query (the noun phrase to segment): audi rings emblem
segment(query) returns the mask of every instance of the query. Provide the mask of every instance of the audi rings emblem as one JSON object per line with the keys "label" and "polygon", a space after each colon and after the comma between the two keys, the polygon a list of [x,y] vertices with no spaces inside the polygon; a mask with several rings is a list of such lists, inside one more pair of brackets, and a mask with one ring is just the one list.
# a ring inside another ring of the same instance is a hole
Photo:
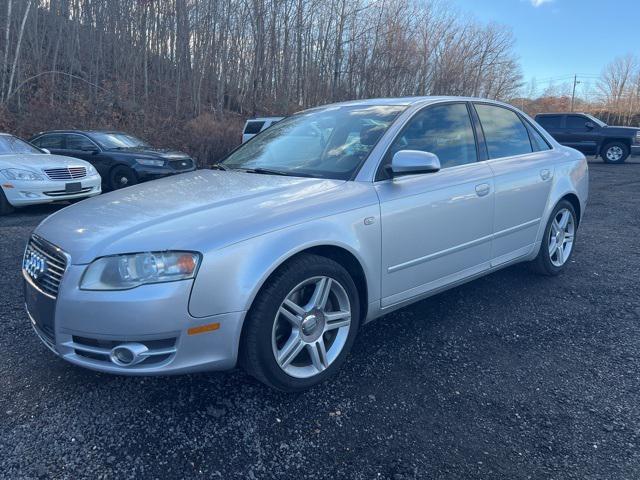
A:
{"label": "audi rings emblem", "polygon": [[25,254],[23,262],[23,268],[32,279],[37,280],[41,278],[45,274],[47,270],[47,264],[45,258],[36,252],[32,250],[28,250]]}

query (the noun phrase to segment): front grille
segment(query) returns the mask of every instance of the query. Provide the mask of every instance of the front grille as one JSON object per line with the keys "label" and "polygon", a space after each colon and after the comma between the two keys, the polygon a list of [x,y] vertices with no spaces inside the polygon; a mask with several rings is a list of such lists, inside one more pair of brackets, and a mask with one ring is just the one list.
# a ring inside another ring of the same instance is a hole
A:
{"label": "front grille", "polygon": [[191,169],[193,166],[193,160],[189,158],[184,158],[186,159],[177,160],[173,160],[169,161],[169,164],[173,169],[178,170],[182,170]]}
{"label": "front grille", "polygon": [[89,192],[94,188],[92,187],[85,187],[80,190],[81,191],[73,192],[67,192],[66,190],[50,191],[42,192],[46,195],[54,197],[58,196],[75,195]]}
{"label": "front grille", "polygon": [[62,168],[44,169],[45,174],[52,180],[69,180],[78,179],[86,177],[86,167],[66,167]]}
{"label": "front grille", "polygon": [[32,235],[25,251],[23,262],[23,269],[25,273],[36,286],[49,295],[55,298],[58,292],[59,286],[67,265],[67,258],[60,248],[57,247],[36,235]]}

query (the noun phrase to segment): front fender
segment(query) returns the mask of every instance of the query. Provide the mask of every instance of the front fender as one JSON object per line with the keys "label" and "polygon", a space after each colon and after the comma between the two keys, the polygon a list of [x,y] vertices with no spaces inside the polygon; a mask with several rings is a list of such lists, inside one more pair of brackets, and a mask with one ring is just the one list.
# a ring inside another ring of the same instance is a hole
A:
{"label": "front fender", "polygon": [[[294,255],[312,247],[323,246],[334,246],[347,250],[360,262],[366,278],[369,302],[380,298],[380,233],[379,206],[374,204],[338,214],[281,229],[237,243],[204,255],[203,261],[194,283],[189,304],[189,313],[196,318],[216,314],[248,310],[265,281],[277,268]],[[366,226],[363,219],[373,217],[373,223]]]}

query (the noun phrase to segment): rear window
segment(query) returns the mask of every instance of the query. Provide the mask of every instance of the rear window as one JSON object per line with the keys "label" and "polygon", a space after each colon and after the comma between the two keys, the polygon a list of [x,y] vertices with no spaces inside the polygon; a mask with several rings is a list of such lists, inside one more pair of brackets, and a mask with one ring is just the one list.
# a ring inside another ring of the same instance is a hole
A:
{"label": "rear window", "polygon": [[265,122],[263,121],[251,121],[246,124],[244,132],[246,134],[256,134],[260,132]]}
{"label": "rear window", "polygon": [[561,128],[561,116],[537,116],[536,119],[537,123],[541,125],[544,129],[557,129]]}
{"label": "rear window", "polygon": [[49,135],[44,135],[32,141],[32,143],[41,148],[54,149],[62,149],[62,140],[63,140],[61,135],[47,134]]}

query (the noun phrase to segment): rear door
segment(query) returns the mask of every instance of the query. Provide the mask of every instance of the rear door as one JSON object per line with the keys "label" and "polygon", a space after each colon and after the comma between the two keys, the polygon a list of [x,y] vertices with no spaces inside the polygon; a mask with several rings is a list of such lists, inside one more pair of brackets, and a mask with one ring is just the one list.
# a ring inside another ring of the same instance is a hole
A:
{"label": "rear door", "polygon": [[[380,201],[382,242],[382,307],[388,307],[489,269],[494,202],[493,174],[486,162],[479,161],[474,132],[466,102],[429,105],[417,113],[394,140],[379,169],[375,186]],[[389,178],[386,169],[395,153],[400,150],[418,150],[431,152],[439,157],[442,169],[437,172]]]}
{"label": "rear door", "polygon": [[558,141],[560,142],[559,138],[563,133],[563,115],[541,115],[536,117],[536,122],[541,126]]}
{"label": "rear door", "polygon": [[474,103],[482,129],[489,158],[488,163],[494,173],[495,191],[495,214],[493,224],[492,256],[491,265],[495,266],[526,255],[533,249],[549,194],[554,170],[554,165],[548,153],[550,147],[534,127],[513,110],[492,104]]}
{"label": "rear door", "polygon": [[36,138],[30,142],[38,147],[49,150],[53,154],[58,154],[63,155],[63,135],[55,133],[51,133],[49,134],[44,134]]}

